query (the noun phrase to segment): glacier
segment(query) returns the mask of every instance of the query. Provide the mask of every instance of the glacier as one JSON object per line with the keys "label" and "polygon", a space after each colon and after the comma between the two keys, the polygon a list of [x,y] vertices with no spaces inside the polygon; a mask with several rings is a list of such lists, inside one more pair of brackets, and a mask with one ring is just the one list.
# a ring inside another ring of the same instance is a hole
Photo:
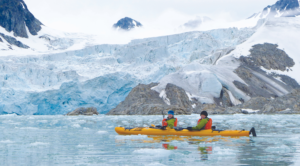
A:
{"label": "glacier", "polygon": [[[38,36],[34,36],[34,42],[30,39],[19,39],[29,46],[32,50],[17,49],[3,51],[6,53],[0,56],[0,114],[13,113],[27,115],[64,114],[79,107],[86,106],[93,106],[97,108],[100,113],[105,113],[124,100],[132,88],[141,83],[147,84],[153,82],[158,82],[165,76],[184,69],[185,66],[193,63],[211,65],[217,62],[219,58],[226,55],[238,45],[244,42],[256,32],[256,28],[228,28],[200,32],[198,31],[159,37],[132,40],[129,44],[103,44],[99,45],[91,44],[89,39],[84,39],[86,36],[55,33],[49,30],[40,32]],[[43,47],[39,47],[38,40],[42,40],[46,43]],[[203,90],[210,87],[208,80],[207,87],[203,86]],[[217,79],[210,76],[210,79]],[[12,35],[7,32],[6,35]]]}
{"label": "glacier", "polygon": [[239,104],[238,99],[243,98],[241,99],[248,100],[251,98],[237,88],[236,88],[233,82],[238,81],[247,84],[233,72],[239,63],[237,63],[230,65],[210,65],[195,63],[191,64],[187,65],[177,72],[168,75],[159,81],[159,85],[152,88],[154,91],[161,92],[165,90],[167,84],[171,83],[183,88],[186,92],[190,98],[194,98],[203,103],[214,103],[214,98],[219,98],[222,87],[227,87],[232,103]]}
{"label": "glacier", "polygon": [[[14,113],[25,115],[65,114],[79,107],[85,107],[92,106],[97,108],[100,113],[106,113],[123,101],[132,89],[139,84],[147,84],[158,81],[159,85],[152,89],[160,93],[162,98],[168,103],[168,99],[163,96],[165,86],[169,83],[182,87],[190,98],[195,98],[204,103],[213,103],[215,98],[219,97],[221,90],[224,86],[230,96],[231,102],[235,105],[240,103],[239,99],[250,100],[249,96],[234,86],[233,81],[238,81],[246,85],[248,84],[233,72],[241,64],[235,59],[250,54],[249,50],[253,45],[266,42],[278,44],[297,64],[288,71],[278,71],[262,69],[269,73],[273,72],[293,77],[299,82],[297,72],[299,67],[296,42],[289,44],[291,40],[298,39],[297,32],[299,28],[298,22],[299,18],[276,18],[272,19],[260,20],[255,28],[236,28],[218,29],[206,31],[197,31],[165,36],[133,40],[127,44],[96,44],[87,36],[80,34],[64,34],[46,29],[41,31],[38,36],[27,39],[17,39],[32,48],[28,50],[16,49],[2,51],[0,59],[0,114]],[[279,96],[289,93],[277,83],[263,76],[267,84],[276,91]],[[38,47],[44,42],[44,47]],[[279,30],[282,34],[278,35]]]}

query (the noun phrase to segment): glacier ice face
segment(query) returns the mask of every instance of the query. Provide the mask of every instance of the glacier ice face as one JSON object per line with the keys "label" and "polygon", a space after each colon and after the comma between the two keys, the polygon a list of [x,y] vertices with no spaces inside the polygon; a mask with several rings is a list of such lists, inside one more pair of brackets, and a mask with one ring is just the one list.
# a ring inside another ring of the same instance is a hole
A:
{"label": "glacier ice face", "polygon": [[217,65],[210,65],[200,64],[192,63],[194,64],[187,65],[179,71],[166,76],[160,80],[159,85],[151,89],[153,89],[160,93],[165,90],[166,84],[171,83],[183,88],[191,97],[197,99],[203,103],[214,103],[214,98],[219,98],[223,86],[227,88],[231,94],[230,98],[235,105],[239,103],[235,100],[242,98],[248,100],[251,98],[248,96],[238,89],[237,89],[233,83],[236,80],[240,81],[244,83],[244,81],[236,75],[233,71],[237,66],[235,66],[239,64],[229,66],[223,65],[215,66]]}
{"label": "glacier ice face", "polygon": [[201,102],[206,103],[213,103],[213,97],[219,98],[218,97],[220,96],[220,92],[222,88],[222,85],[214,74],[207,70],[201,70],[197,71],[188,71],[172,73],[172,74],[166,76],[161,80],[159,85],[151,89],[155,90],[160,93],[164,92],[166,87],[168,83],[171,83],[177,86],[181,87],[188,93],[192,95],[192,97],[199,99]]}
{"label": "glacier ice face", "polygon": [[74,81],[68,82],[62,84],[59,89],[40,92],[28,92],[20,90],[6,89],[1,91],[2,96],[0,104],[0,112],[5,113],[30,114],[40,115],[55,114],[65,114],[70,111],[71,111],[80,106],[86,107],[91,106],[96,106],[98,110],[110,110],[115,106],[115,102],[119,102],[123,101],[132,88],[137,85],[135,84],[139,81],[132,77],[126,73],[117,73],[99,77],[83,82]]}
{"label": "glacier ice face", "polygon": [[[82,49],[63,51],[53,51],[49,53],[41,55],[34,54],[23,56],[0,56],[0,90],[1,94],[0,99],[0,112],[5,113],[30,114],[64,114],[77,108],[83,106],[92,106],[97,107],[98,111],[102,113],[106,113],[124,99],[133,87],[140,83],[146,84],[159,81],[165,76],[178,71],[183,71],[182,78],[188,73],[190,84],[197,80],[202,85],[197,94],[191,89],[189,92],[201,97],[198,93],[202,92],[204,93],[203,100],[209,102],[210,99],[219,95],[218,91],[226,83],[226,79],[221,79],[223,74],[218,68],[219,75],[210,68],[202,65],[202,70],[198,70],[199,64],[213,64],[230,50],[247,39],[254,33],[254,29],[242,29],[230,28],[200,32],[190,32],[167,36],[134,40],[128,44],[124,45],[110,45],[106,44],[89,46]],[[73,44],[66,40],[58,40],[56,49],[68,47]],[[199,80],[195,79],[198,75],[204,76]],[[48,36],[55,36],[50,33]]]}

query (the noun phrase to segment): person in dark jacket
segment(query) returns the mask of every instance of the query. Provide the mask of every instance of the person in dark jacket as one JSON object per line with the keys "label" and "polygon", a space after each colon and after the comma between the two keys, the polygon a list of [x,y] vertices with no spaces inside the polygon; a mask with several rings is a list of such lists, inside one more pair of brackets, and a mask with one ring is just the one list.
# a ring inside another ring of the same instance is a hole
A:
{"label": "person in dark jacket", "polygon": [[201,121],[200,119],[197,125],[198,126],[193,127],[189,127],[186,129],[191,130],[201,130],[205,128],[207,123],[208,123],[210,119],[206,116],[208,116],[208,113],[206,111],[202,111],[200,115],[201,117]]}

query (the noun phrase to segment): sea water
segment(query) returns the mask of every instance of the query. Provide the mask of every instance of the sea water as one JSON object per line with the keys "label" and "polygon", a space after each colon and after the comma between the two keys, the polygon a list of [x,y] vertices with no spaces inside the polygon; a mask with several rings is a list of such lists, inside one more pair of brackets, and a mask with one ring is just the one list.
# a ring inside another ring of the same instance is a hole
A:
{"label": "sea water", "polygon": [[[223,137],[219,136],[211,137],[194,137],[156,136],[134,135],[130,136],[118,135],[114,130],[115,126],[136,127],[146,127],[152,124],[160,125],[163,117],[161,116],[108,116],[104,115],[94,116],[32,116],[0,115],[0,166],[39,166],[68,165],[72,166],[109,165],[117,165],[152,166],[156,165],[160,166],[165,165],[195,165],[199,164],[212,165],[300,165],[300,115],[213,115],[208,117],[213,118],[213,125],[220,129],[250,130],[251,127],[255,127],[258,137]],[[196,125],[199,115],[192,115],[184,116],[176,116],[178,119],[178,125],[184,127]]]}

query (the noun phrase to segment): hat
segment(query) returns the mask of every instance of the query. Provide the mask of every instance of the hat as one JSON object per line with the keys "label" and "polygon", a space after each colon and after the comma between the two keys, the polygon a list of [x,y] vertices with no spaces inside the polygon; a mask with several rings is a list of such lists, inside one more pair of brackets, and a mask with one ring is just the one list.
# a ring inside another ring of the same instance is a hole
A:
{"label": "hat", "polygon": [[171,110],[167,112],[169,113],[167,114],[171,114],[174,115],[174,111],[172,110]]}
{"label": "hat", "polygon": [[201,115],[205,115],[207,118],[208,114],[206,111],[203,111],[199,114]]}

